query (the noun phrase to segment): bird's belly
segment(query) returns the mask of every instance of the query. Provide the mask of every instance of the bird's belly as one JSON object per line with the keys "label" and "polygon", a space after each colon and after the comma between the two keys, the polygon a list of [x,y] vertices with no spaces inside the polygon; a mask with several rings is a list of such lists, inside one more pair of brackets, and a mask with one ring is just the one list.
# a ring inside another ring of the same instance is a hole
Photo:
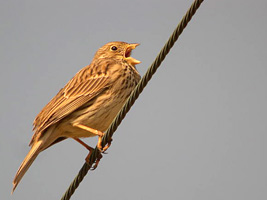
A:
{"label": "bird's belly", "polygon": [[129,95],[125,95],[124,97],[117,95],[110,95],[106,93],[100,95],[95,99],[93,104],[92,104],[87,107],[86,106],[79,110],[74,112],[70,117],[72,118],[65,122],[69,124],[62,123],[64,131],[62,131],[66,137],[75,137],[79,138],[84,137],[91,137],[96,136],[95,134],[83,129],[74,126],[74,124],[78,124],[83,125],[102,132],[106,131],[121,108]]}

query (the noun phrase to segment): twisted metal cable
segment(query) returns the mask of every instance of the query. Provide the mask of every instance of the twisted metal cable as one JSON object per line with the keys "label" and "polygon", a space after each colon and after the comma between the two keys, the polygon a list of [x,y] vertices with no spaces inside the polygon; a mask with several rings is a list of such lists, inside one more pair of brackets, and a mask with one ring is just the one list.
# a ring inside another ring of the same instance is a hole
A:
{"label": "twisted metal cable", "polygon": [[[204,0],[195,0],[172,34],[171,36],[158,55],[155,60],[151,65],[136,87],[133,91],[128,99],[109,127],[104,136],[102,142],[103,147],[110,141],[114,133],[134,103],[159,67],[172,47],[187,25],[196,11]],[[74,179],[65,193],[60,200],[69,200],[74,192],[78,187],[89,170],[93,164],[97,159],[100,153],[97,147],[93,151],[90,158],[88,163],[85,162],[78,174]]]}

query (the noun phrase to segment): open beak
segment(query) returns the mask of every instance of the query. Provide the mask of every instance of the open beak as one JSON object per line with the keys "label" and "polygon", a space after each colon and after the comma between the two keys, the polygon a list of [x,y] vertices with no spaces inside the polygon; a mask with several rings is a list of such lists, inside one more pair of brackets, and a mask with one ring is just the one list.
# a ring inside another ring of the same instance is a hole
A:
{"label": "open beak", "polygon": [[137,43],[132,43],[134,44],[129,44],[126,50],[125,51],[125,56],[124,54],[125,59],[128,63],[134,65],[139,64],[142,62],[136,59],[131,57],[131,54],[132,50],[136,48],[139,44]]}

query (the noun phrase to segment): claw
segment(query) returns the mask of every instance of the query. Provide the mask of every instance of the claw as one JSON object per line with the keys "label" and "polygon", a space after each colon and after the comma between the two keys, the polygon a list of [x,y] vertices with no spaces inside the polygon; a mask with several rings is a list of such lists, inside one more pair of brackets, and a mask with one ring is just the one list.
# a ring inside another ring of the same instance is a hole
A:
{"label": "claw", "polygon": [[91,168],[90,170],[93,171],[96,169],[99,163],[101,158],[102,158],[102,155],[100,159],[98,158],[95,163]]}
{"label": "claw", "polygon": [[[95,162],[92,166],[90,170],[92,170],[92,171],[96,169],[102,157],[103,157],[101,153],[99,153],[98,157]],[[89,153],[85,159],[85,160],[89,165],[90,161],[90,158],[92,153],[90,151]]]}
{"label": "claw", "polygon": [[99,137],[98,143],[97,146],[101,153],[105,153],[106,150],[110,147],[113,140],[112,137],[108,142],[107,144],[103,149],[101,144],[102,142],[102,137]]}

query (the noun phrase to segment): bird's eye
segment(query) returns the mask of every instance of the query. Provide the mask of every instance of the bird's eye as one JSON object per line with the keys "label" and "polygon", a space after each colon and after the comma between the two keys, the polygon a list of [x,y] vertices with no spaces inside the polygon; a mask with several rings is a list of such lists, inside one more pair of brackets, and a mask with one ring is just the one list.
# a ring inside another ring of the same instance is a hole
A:
{"label": "bird's eye", "polygon": [[116,46],[112,46],[111,49],[111,50],[116,51],[117,49],[117,47]]}

